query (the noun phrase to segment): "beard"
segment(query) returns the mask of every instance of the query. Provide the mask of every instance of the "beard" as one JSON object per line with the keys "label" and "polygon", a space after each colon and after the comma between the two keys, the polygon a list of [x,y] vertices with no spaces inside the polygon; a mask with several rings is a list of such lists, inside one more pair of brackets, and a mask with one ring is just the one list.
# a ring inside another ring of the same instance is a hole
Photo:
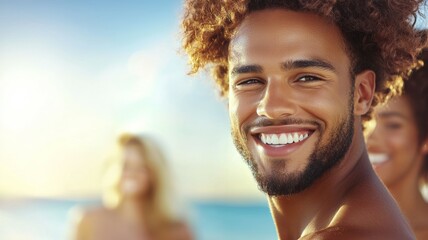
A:
{"label": "beard", "polygon": [[[308,159],[308,163],[302,171],[291,173],[285,173],[280,170],[284,169],[284,163],[285,159],[277,160],[275,159],[271,161],[272,164],[270,174],[260,173],[257,163],[248,148],[246,135],[242,136],[236,127],[232,123],[232,135],[235,146],[238,151],[250,167],[251,171],[257,182],[260,190],[266,193],[270,196],[279,196],[295,194],[300,192],[308,188],[318,179],[335,166],[339,164],[349,149],[352,142],[354,131],[354,122],[352,109],[353,103],[353,97],[351,93],[347,114],[343,117],[339,118],[336,123],[332,124],[334,127],[330,137],[325,144],[320,143],[322,138],[315,144],[315,147]],[[292,118],[280,120],[281,125],[309,123],[321,126],[317,121],[310,121]],[[249,129],[255,125],[260,126],[276,125],[268,119],[261,119],[256,123],[246,127],[243,133],[247,134]],[[321,137],[324,131],[319,126],[320,132]]]}

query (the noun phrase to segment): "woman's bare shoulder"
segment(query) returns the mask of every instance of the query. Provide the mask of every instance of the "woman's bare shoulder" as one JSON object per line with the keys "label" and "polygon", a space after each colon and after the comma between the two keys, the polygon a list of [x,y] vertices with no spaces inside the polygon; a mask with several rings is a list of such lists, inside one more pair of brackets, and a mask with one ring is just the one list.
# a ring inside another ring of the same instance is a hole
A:
{"label": "woman's bare shoulder", "polygon": [[193,240],[194,238],[191,230],[187,222],[183,220],[178,220],[171,222],[168,227],[169,231],[168,232],[170,237],[168,237],[168,239],[181,240]]}
{"label": "woman's bare shoulder", "polygon": [[84,211],[84,212],[87,216],[95,218],[102,217],[106,217],[114,215],[114,210],[110,208],[107,208],[103,206],[98,206],[96,207],[85,208]]}
{"label": "woman's bare shoulder", "polygon": [[108,219],[109,219],[112,214],[112,210],[100,206],[98,207],[76,207],[70,211],[70,216],[72,223],[72,239],[79,240],[91,239],[91,236],[93,236],[94,231]]}
{"label": "woman's bare shoulder", "polygon": [[102,206],[96,206],[94,207],[77,207],[72,210],[72,214],[76,220],[83,221],[91,221],[95,219],[102,218],[104,218],[112,215],[113,214],[113,210],[107,208]]}

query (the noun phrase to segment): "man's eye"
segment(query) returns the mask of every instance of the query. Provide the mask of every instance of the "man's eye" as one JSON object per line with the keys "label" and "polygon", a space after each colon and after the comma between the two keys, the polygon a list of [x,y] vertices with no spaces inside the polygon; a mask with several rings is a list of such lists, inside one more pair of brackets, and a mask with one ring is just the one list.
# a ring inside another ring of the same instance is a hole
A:
{"label": "man's eye", "polygon": [[300,82],[312,82],[321,80],[321,78],[314,76],[310,75],[306,75],[301,77],[300,77],[295,81]]}
{"label": "man's eye", "polygon": [[237,82],[237,86],[242,86],[247,85],[258,84],[263,83],[258,79],[256,79],[252,78],[254,79],[249,79],[242,81],[238,83]]}

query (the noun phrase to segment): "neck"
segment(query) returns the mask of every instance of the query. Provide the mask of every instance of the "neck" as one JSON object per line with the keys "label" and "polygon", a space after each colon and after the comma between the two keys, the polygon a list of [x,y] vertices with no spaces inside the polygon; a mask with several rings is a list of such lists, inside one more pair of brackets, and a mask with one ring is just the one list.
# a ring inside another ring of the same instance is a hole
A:
{"label": "neck", "polygon": [[352,144],[341,162],[327,172],[310,187],[299,193],[286,196],[275,197],[269,196],[269,203],[279,237],[279,239],[297,239],[308,234],[319,231],[328,227],[335,218],[336,214],[344,203],[348,193],[356,184],[361,183],[362,179],[374,179],[370,177],[374,175],[369,162],[363,139],[362,134],[356,133]]}
{"label": "neck", "polygon": [[128,221],[132,223],[141,224],[145,222],[145,218],[143,217],[147,214],[143,214],[147,211],[147,205],[144,199],[143,198],[139,198],[127,197],[129,198],[124,198],[120,205],[119,205],[117,209],[120,215],[126,219]]}

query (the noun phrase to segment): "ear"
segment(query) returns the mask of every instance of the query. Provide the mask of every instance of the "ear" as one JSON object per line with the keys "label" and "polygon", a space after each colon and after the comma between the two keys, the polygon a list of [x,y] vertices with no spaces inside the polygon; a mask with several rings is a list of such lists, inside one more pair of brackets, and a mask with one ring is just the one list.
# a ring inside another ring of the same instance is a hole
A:
{"label": "ear", "polygon": [[363,115],[369,111],[374,95],[375,91],[376,79],[376,74],[371,70],[365,70],[357,75],[355,78],[354,101],[354,114],[359,115]]}

